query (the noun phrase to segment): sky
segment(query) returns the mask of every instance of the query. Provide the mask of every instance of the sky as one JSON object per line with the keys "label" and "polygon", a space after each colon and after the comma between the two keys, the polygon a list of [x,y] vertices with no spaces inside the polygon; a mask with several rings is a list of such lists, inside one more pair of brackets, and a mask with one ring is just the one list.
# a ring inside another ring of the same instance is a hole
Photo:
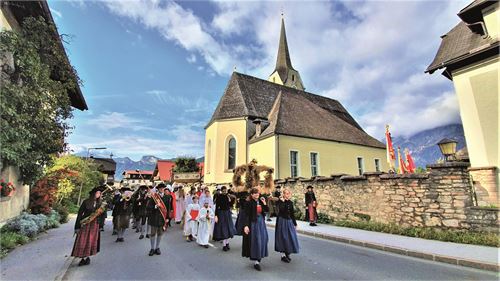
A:
{"label": "sky", "polygon": [[442,36],[459,22],[457,12],[471,1],[296,1],[288,2],[266,1],[180,1],[176,2],[155,0],[133,1],[71,1],[49,0],[49,4],[60,34],[68,35],[67,53],[83,82],[82,91],[89,107],[88,111],[75,110],[74,118],[70,120],[73,130],[67,141],[74,153],[85,151],[90,147],[108,147],[100,154],[137,159],[144,155],[154,155],[161,158],[170,158],[178,156],[204,156],[204,130],[234,70],[266,80],[274,69],[278,45],[281,15],[283,11],[292,64],[300,73],[307,91],[339,100],[369,134],[379,139],[383,138],[386,124],[390,124],[392,136],[410,136],[423,130],[460,122],[459,109],[452,82],[437,72],[432,75],[423,73],[436,54]]}

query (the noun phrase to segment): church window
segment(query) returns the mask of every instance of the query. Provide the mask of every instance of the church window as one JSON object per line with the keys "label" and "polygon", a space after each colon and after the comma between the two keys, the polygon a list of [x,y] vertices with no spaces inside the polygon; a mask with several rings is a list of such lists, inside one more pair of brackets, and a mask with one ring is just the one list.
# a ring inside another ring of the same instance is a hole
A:
{"label": "church window", "polygon": [[236,160],[236,141],[234,137],[231,137],[228,143],[228,162],[227,169],[230,170],[234,169],[235,168]]}
{"label": "church window", "polygon": [[294,178],[298,176],[298,151],[290,151],[290,163],[291,173],[291,177]]}
{"label": "church window", "polygon": [[311,169],[311,176],[313,177],[318,175],[318,153],[314,152],[312,152],[310,153]]}
{"label": "church window", "polygon": [[295,81],[295,77],[292,73],[292,81]]}
{"label": "church window", "polygon": [[358,172],[360,176],[361,175],[364,173],[364,169],[363,165],[364,167],[363,158],[361,157],[357,157]]}
{"label": "church window", "polygon": [[376,172],[380,172],[381,171],[380,166],[380,159],[374,159],[375,163],[375,166]]}
{"label": "church window", "polygon": [[273,77],[273,83],[275,83],[275,77]]}

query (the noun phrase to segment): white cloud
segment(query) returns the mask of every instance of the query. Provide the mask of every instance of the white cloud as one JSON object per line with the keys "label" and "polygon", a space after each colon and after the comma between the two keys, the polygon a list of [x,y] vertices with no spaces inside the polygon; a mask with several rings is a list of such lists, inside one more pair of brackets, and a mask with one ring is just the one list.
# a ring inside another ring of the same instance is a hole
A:
{"label": "white cloud", "polygon": [[56,15],[58,18],[62,18],[63,16],[61,12],[55,9],[51,8],[48,9],[50,10],[52,14]]}
{"label": "white cloud", "polygon": [[[107,1],[106,6],[114,13],[134,20],[148,28],[156,30],[167,40],[174,42],[189,52],[188,61],[194,63],[196,56],[208,66],[197,66],[198,70],[205,71],[210,75],[225,75],[230,73],[236,64],[239,72],[245,72],[265,79],[274,68],[279,34],[280,12],[284,8],[289,47],[294,67],[299,70],[308,90],[339,100],[370,134],[378,138],[383,135],[385,123],[391,123],[394,135],[405,135],[451,122],[459,122],[457,101],[453,93],[452,83],[437,74],[431,75],[422,73],[434,57],[440,42],[440,36],[452,28],[460,20],[455,14],[471,0],[447,1],[352,1],[330,2],[326,1],[310,2],[270,2],[222,1],[214,2],[217,11],[209,20],[205,20],[177,3],[147,0],[143,1]],[[185,105],[193,103],[165,93],[154,93],[160,102]],[[197,108],[204,108],[207,103],[201,100]]]}
{"label": "white cloud", "polygon": [[147,122],[143,120],[131,117],[123,113],[115,112],[107,112],[87,121],[88,125],[94,126],[101,130],[110,130],[117,129],[133,131],[146,131],[165,132],[165,129],[155,128],[154,127],[146,126]]}

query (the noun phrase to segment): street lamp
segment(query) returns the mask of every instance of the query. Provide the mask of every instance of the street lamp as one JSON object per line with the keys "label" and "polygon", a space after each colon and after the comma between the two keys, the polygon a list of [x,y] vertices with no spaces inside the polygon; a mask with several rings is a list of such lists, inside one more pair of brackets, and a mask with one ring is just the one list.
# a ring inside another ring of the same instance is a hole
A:
{"label": "street lamp", "polygon": [[[91,150],[101,150],[108,149],[105,147],[92,147],[87,149],[87,154],[85,158],[85,160],[86,162],[89,156]],[[81,200],[81,194],[83,185],[83,181],[82,181],[79,189],[79,193],[77,206],[80,206]]]}
{"label": "street lamp", "polygon": [[441,152],[445,158],[445,161],[448,162],[454,159],[455,157],[454,158],[456,151],[457,141],[456,141],[452,139],[445,138],[438,142],[439,149],[440,147]]}

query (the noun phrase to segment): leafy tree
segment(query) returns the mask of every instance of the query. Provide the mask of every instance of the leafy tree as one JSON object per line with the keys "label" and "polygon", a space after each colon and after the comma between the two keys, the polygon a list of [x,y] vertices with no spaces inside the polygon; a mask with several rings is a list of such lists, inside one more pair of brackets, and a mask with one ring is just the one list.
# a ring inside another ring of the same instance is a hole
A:
{"label": "leafy tree", "polygon": [[198,172],[199,168],[195,158],[193,157],[178,157],[175,162],[174,172],[182,173],[193,172]]}
{"label": "leafy tree", "polygon": [[31,18],[25,20],[20,31],[1,30],[0,35],[1,88],[0,93],[0,152],[3,166],[18,166],[21,171],[21,176],[24,181],[29,184],[42,175],[43,167],[49,165],[53,155],[64,151],[64,138],[69,133],[70,127],[66,121],[73,116],[68,91],[74,91],[81,82],[75,70],[68,62],[60,45],[55,26],[47,23],[41,18]]}
{"label": "leafy tree", "polygon": [[[77,203],[80,187],[82,187],[82,198],[85,198],[90,190],[100,184],[103,179],[102,173],[98,171],[98,166],[90,159],[86,160],[80,157],[72,155],[61,156],[53,160],[53,165],[46,170],[47,175],[59,170],[64,169],[76,172],[75,176],[71,177],[70,180],[74,187],[70,193],[64,195],[63,203],[67,203],[71,202],[75,204]],[[63,187],[68,188],[68,185]]]}

